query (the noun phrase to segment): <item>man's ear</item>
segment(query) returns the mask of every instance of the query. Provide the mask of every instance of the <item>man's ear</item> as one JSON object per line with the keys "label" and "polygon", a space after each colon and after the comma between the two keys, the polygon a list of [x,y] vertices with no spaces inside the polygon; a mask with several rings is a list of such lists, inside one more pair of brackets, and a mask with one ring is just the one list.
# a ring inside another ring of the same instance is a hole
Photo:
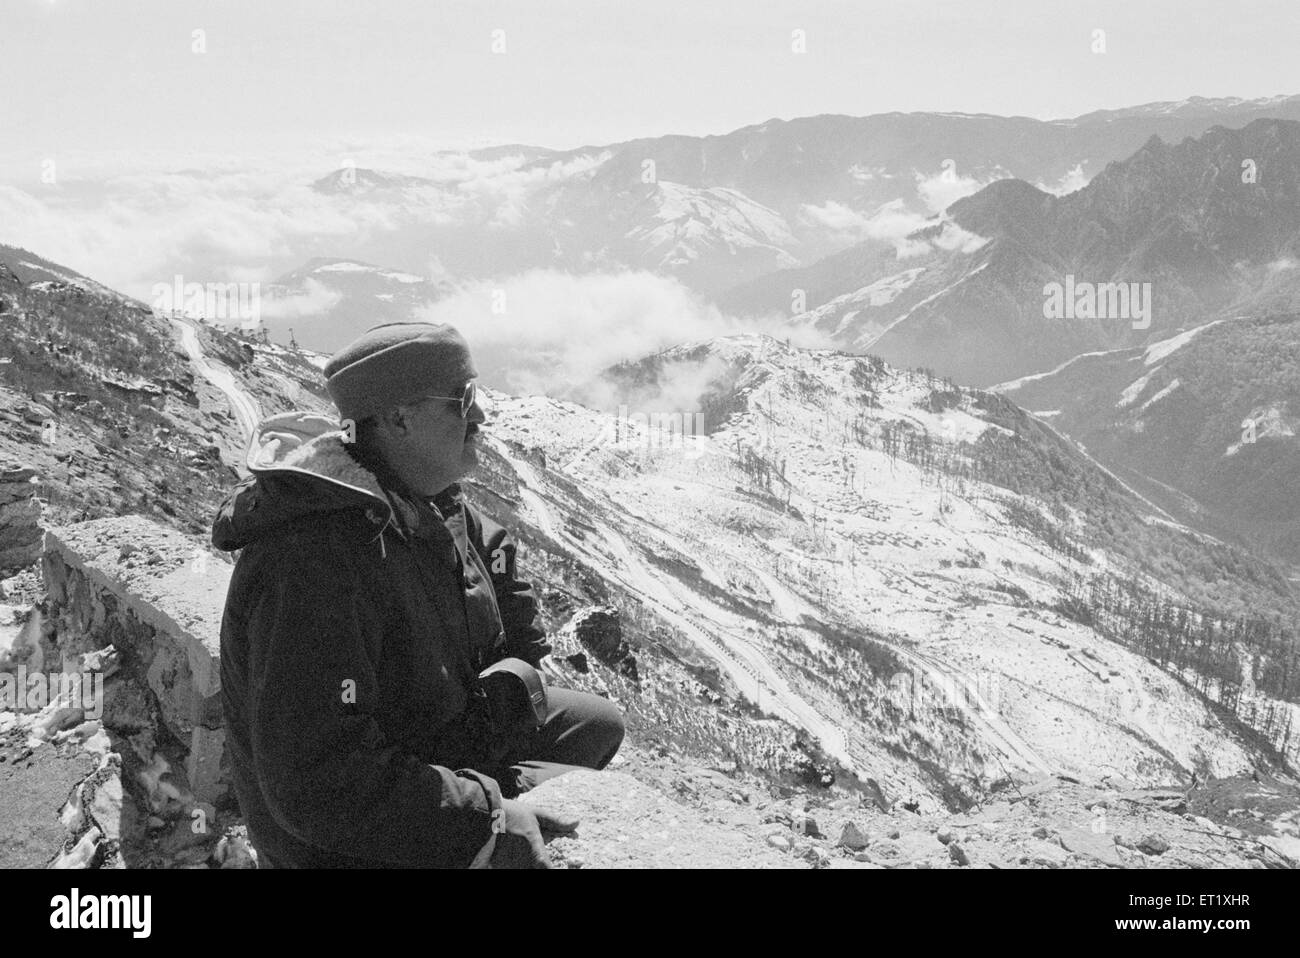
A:
{"label": "man's ear", "polygon": [[385,411],[377,417],[383,430],[395,437],[404,437],[409,430],[410,408],[404,405],[399,405]]}

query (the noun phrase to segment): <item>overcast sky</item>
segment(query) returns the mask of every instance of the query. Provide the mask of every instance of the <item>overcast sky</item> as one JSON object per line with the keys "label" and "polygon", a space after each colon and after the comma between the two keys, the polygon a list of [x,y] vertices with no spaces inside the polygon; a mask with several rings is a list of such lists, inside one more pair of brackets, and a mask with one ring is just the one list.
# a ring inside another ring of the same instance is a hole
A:
{"label": "overcast sky", "polygon": [[[559,148],[667,133],[716,134],[773,117],[927,110],[985,112],[1051,118],[1190,95],[1255,97],[1300,92],[1293,39],[1300,34],[1300,4],[1293,0],[1254,0],[1246,6],[1213,0],[802,0],[253,0],[0,0],[0,151],[43,156],[110,150],[220,153],[302,146],[347,136],[370,139],[416,137],[450,145],[523,142]],[[807,53],[791,52],[793,30],[805,30]],[[1106,53],[1092,53],[1095,29],[1105,29]],[[505,53],[492,52],[495,30],[504,31]],[[194,52],[194,30],[202,30],[206,52]]]}

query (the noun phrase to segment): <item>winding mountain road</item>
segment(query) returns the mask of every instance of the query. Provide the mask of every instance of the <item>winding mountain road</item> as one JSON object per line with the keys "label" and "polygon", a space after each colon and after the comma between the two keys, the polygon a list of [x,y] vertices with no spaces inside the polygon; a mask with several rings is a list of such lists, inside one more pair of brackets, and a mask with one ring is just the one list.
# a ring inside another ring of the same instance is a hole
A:
{"label": "winding mountain road", "polygon": [[179,329],[183,348],[197,371],[212,384],[224,392],[246,439],[251,439],[261,416],[259,403],[239,385],[233,374],[227,369],[217,367],[208,361],[197,338],[197,332],[191,322],[174,316],[170,319]]}

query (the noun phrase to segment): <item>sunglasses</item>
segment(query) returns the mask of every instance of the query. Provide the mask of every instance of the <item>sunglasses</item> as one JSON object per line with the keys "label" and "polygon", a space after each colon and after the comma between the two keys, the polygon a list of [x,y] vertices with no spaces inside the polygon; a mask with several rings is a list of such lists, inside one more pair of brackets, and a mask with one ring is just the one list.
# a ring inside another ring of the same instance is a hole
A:
{"label": "sunglasses", "polygon": [[477,397],[476,384],[473,380],[466,385],[462,395],[458,397],[440,396],[424,396],[420,398],[420,402],[427,400],[437,399],[458,402],[460,406],[460,415],[462,419],[467,418],[470,410],[475,404]]}

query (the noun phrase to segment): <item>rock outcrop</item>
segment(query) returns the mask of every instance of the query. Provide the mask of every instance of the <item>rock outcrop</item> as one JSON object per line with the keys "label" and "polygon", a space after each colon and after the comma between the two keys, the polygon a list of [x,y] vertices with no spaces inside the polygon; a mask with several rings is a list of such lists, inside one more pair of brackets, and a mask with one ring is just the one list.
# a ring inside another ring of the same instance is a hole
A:
{"label": "rock outcrop", "polygon": [[40,526],[41,506],[35,497],[36,487],[31,481],[36,474],[34,467],[10,461],[0,462],[0,579],[6,578],[34,564],[40,556],[42,531]]}
{"label": "rock outcrop", "polygon": [[580,672],[588,671],[586,656],[588,651],[602,664],[615,669],[634,682],[639,680],[637,662],[631,648],[623,637],[619,609],[607,606],[598,606],[579,610],[556,636],[555,648],[568,663]]}

